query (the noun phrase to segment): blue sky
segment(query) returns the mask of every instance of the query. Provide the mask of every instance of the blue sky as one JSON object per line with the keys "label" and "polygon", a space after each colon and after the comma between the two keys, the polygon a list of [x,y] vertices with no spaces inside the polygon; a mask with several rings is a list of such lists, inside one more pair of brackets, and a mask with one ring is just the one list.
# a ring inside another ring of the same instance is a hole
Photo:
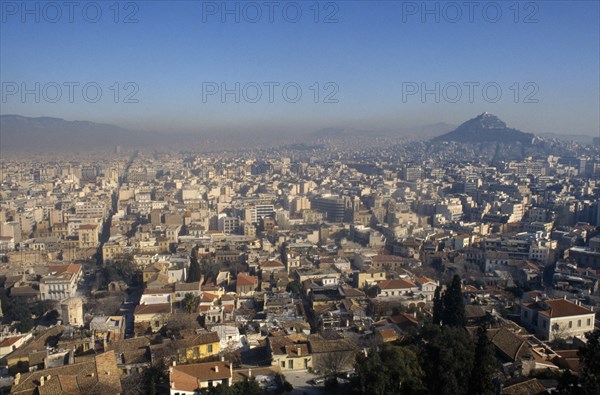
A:
{"label": "blue sky", "polygon": [[[393,129],[440,122],[457,124],[485,111],[494,113],[510,125],[528,131],[599,135],[600,101],[600,14],[599,1],[475,2],[471,16],[465,2],[395,2],[391,1],[273,2],[272,20],[265,2],[208,2],[194,1],[80,2],[70,17],[65,2],[28,2],[24,11],[22,3],[1,0],[0,73],[2,96],[0,113],[99,121],[145,130],[203,131],[236,130],[310,131],[326,127],[356,127],[368,129]],[[239,103],[234,92],[221,97],[222,87],[235,91],[238,83]],[[23,88],[34,90],[39,82],[39,94],[21,95]],[[73,97],[70,101],[68,83],[73,83]],[[127,94],[138,103],[124,103]],[[103,92],[93,103],[98,86]],[[423,88],[432,92],[422,97]],[[258,85],[263,96],[256,97]],[[274,96],[269,101],[269,85]],[[469,85],[474,98],[469,98]]]}

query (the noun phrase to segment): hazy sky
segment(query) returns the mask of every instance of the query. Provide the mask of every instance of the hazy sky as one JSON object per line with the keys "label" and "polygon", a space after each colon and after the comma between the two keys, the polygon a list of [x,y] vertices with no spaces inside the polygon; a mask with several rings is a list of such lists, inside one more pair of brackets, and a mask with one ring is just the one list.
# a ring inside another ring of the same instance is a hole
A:
{"label": "hazy sky", "polygon": [[512,126],[527,131],[599,135],[600,48],[599,1],[467,2],[338,1],[334,2],[219,2],[184,1],[90,2],[14,2],[1,0],[0,45],[1,113],[98,121],[147,130],[312,130],[326,127],[399,128],[441,122],[457,124],[488,110]]}

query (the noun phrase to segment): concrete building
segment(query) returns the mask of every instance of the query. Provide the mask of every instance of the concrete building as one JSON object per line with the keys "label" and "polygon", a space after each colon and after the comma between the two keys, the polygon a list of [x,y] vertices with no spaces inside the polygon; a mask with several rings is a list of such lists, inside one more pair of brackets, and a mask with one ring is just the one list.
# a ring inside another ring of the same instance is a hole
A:
{"label": "concrete building", "polygon": [[595,313],[592,309],[585,307],[578,302],[572,302],[566,299],[556,299],[554,300],[536,301],[528,303],[521,303],[521,322],[529,329],[533,331],[544,340],[553,340],[557,338],[576,337],[582,337],[586,333],[594,330],[595,317]]}
{"label": "concrete building", "polygon": [[48,267],[49,273],[40,280],[40,294],[42,300],[64,300],[69,298],[75,296],[77,289],[77,285],[82,276],[82,266],[79,264],[69,264],[67,265],[53,265]]}

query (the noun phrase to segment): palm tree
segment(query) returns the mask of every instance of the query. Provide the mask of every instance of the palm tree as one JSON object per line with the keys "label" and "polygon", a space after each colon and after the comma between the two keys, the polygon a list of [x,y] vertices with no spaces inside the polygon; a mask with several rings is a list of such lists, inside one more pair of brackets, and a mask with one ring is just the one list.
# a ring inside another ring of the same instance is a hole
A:
{"label": "palm tree", "polygon": [[191,316],[192,312],[196,310],[198,303],[198,298],[196,297],[191,293],[186,293],[183,300],[182,301],[182,306],[186,309],[191,321]]}

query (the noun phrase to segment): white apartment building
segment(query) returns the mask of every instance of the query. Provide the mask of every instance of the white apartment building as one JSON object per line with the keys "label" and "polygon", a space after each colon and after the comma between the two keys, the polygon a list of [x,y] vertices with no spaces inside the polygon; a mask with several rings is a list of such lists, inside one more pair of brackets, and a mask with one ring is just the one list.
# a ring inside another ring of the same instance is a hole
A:
{"label": "white apartment building", "polygon": [[520,318],[524,326],[533,331],[544,340],[553,340],[557,338],[574,337],[583,337],[585,333],[589,332],[594,330],[595,316],[593,309],[585,307],[578,302],[573,302],[566,299],[556,299],[552,300],[536,301],[528,303],[522,303]]}
{"label": "white apartment building", "polygon": [[66,265],[53,265],[48,267],[49,273],[40,280],[40,294],[42,300],[56,300],[61,301],[76,296],[78,282],[82,277],[82,265],[78,264],[70,264]]}

